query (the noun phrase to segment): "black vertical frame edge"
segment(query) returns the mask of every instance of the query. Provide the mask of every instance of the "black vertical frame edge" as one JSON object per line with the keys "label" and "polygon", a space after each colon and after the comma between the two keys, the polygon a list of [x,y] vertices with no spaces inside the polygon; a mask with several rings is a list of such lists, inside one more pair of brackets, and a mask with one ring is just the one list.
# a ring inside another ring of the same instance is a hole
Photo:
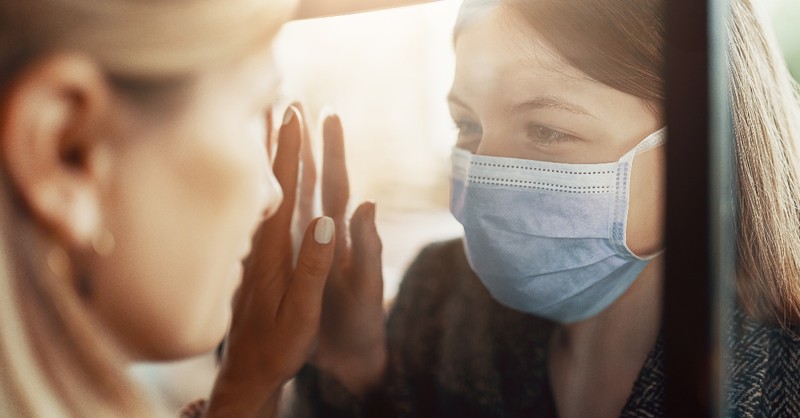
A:
{"label": "black vertical frame edge", "polygon": [[711,374],[712,326],[711,321],[710,240],[709,177],[709,113],[710,107],[708,18],[710,0],[667,0],[665,9],[666,35],[665,55],[666,59],[666,121],[668,126],[667,163],[667,204],[665,234],[664,331],[666,376],[665,391],[666,412],[668,417],[712,417]]}
{"label": "black vertical frame edge", "polygon": [[708,26],[710,44],[709,59],[710,98],[709,133],[710,158],[709,163],[710,183],[709,211],[710,223],[710,274],[712,294],[711,304],[712,366],[711,385],[714,416],[729,417],[727,383],[730,360],[727,341],[734,304],[737,248],[737,229],[738,186],[730,88],[730,78],[726,21],[730,15],[730,0],[711,0],[709,7],[710,14]]}

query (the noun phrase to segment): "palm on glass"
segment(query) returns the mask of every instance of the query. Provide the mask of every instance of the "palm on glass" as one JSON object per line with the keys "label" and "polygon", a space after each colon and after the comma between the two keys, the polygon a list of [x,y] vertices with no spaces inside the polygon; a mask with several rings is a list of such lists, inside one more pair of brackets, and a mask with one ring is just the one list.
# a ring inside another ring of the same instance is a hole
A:
{"label": "palm on glass", "polygon": [[[253,239],[251,252],[244,264],[245,268],[241,285],[234,300],[233,317],[221,368],[209,404],[206,416],[270,416],[274,414],[282,385],[292,377],[308,359],[318,335],[323,293],[334,255],[333,230],[324,227],[332,222],[328,219],[317,219],[310,222],[304,234],[296,263],[293,263],[292,220],[297,197],[298,169],[302,132],[298,109],[290,108],[281,129],[274,164],[274,174],[284,192],[283,201],[274,214],[262,223]],[[271,152],[271,138],[268,133],[268,152]]]}
{"label": "palm on glass", "polygon": [[[311,358],[311,363],[331,374],[344,384],[347,389],[357,396],[364,395],[370,388],[379,383],[385,372],[387,355],[383,305],[383,282],[381,256],[382,246],[375,224],[375,204],[371,202],[361,203],[354,211],[348,225],[347,210],[350,198],[349,181],[346,167],[343,132],[340,119],[334,115],[325,118],[323,128],[323,156],[321,190],[323,214],[333,219],[336,226],[336,240],[333,262],[324,292],[322,311],[317,348]],[[313,170],[301,173],[302,183],[298,213],[305,214],[313,213],[313,203],[316,177]],[[309,145],[301,155],[305,160],[302,165],[303,171],[316,169]]]}

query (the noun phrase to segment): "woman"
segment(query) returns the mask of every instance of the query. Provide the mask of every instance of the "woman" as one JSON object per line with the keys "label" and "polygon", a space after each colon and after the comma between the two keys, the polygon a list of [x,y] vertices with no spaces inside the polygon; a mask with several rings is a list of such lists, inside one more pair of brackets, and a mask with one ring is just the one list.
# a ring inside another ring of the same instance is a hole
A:
{"label": "woman", "polygon": [[[142,395],[125,373],[131,361],[175,359],[209,351],[223,338],[231,317],[230,303],[238,286],[228,346],[205,416],[273,415],[281,387],[304,363],[317,332],[324,281],[333,259],[334,223],[327,217],[312,221],[305,235],[295,269],[292,264],[290,231],[302,121],[298,110],[290,106],[282,123],[273,176],[264,142],[266,114],[274,97],[277,78],[270,51],[270,40],[295,7],[292,1],[104,1],[12,0],[0,2],[0,213],[0,416],[132,416],[153,417],[165,413]],[[361,210],[352,224],[367,227],[369,211]],[[376,237],[373,226],[352,240]]]}
{"label": "woman", "polygon": [[[344,389],[365,400],[359,405],[338,384],[340,370],[305,368],[298,385],[304,413],[382,416],[527,417],[663,416],[663,349],[660,342],[664,195],[664,33],[662,1],[588,0],[465,0],[455,32],[456,73],[448,103],[460,133],[453,159],[452,211],[465,228],[465,239],[426,247],[408,271],[388,321],[388,360],[384,383],[359,392],[355,383],[343,381]],[[800,341],[791,327],[800,320],[800,223],[797,145],[800,135],[797,89],[751,0],[732,0],[728,23],[731,81],[739,178],[739,239],[738,302],[731,330],[730,412],[738,416],[793,416],[800,413],[795,359],[800,353]]]}

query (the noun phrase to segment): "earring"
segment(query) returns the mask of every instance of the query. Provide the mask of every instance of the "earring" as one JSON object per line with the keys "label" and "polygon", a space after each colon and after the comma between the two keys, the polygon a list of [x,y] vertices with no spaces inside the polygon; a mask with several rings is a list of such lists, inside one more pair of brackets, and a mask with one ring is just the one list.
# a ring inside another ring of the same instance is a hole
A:
{"label": "earring", "polygon": [[101,228],[101,231],[93,237],[91,241],[91,245],[93,249],[98,255],[102,256],[106,256],[112,253],[115,248],[116,243],[113,234],[108,230],[104,228]]}
{"label": "earring", "polygon": [[59,245],[53,245],[48,252],[46,259],[47,266],[53,275],[60,278],[67,278],[72,276],[72,270],[70,258],[64,248]]}
{"label": "earring", "polygon": [[91,294],[91,282],[88,275],[84,270],[74,264],[66,250],[60,245],[54,243],[46,255],[46,263],[51,273],[59,280],[68,280],[73,281],[77,291],[82,297],[89,297]]}
{"label": "earring", "polygon": [[[90,297],[92,293],[92,281],[88,272],[81,264],[74,264],[66,250],[61,245],[55,244],[51,246],[46,256],[46,263],[51,273],[57,278],[74,280],[78,293],[84,297]],[[115,240],[112,233],[104,228],[97,235],[92,238],[90,244],[95,253],[100,256],[106,256],[112,253],[115,248]]]}

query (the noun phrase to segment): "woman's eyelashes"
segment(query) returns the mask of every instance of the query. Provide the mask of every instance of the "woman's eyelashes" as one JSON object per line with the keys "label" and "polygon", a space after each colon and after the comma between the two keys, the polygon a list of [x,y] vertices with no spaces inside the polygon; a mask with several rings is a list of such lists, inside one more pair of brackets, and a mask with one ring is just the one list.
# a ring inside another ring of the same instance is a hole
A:
{"label": "woman's eyelashes", "polygon": [[537,143],[547,145],[562,142],[569,142],[576,141],[578,138],[560,131],[549,128],[545,126],[531,123],[527,126],[526,133],[528,139]]}
{"label": "woman's eyelashes", "polygon": [[466,120],[456,120],[455,123],[457,129],[460,137],[480,137],[482,134],[482,126],[478,123]]}
{"label": "woman's eyelashes", "polygon": [[[522,128],[522,132],[516,133],[510,131],[505,139],[512,142],[517,138],[521,138],[531,146],[549,146],[578,141],[580,139],[573,135],[542,125],[535,123],[528,123]],[[480,123],[474,121],[469,119],[456,119],[455,126],[458,132],[457,147],[476,153],[483,138],[483,128]]]}

